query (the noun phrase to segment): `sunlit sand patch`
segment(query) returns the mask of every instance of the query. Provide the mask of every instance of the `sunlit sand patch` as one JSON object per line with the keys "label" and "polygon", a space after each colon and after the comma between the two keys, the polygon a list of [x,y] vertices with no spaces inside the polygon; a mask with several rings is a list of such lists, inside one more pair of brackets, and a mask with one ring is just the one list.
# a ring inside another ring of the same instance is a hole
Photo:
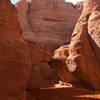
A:
{"label": "sunlit sand patch", "polygon": [[75,96],[75,97],[84,98],[82,97],[87,98],[96,99],[100,100],[100,92],[99,94],[96,94],[84,95]]}
{"label": "sunlit sand patch", "polygon": [[61,88],[66,87],[64,88],[68,87],[66,88],[70,87],[69,88],[73,86],[69,83],[63,82],[64,81],[59,81],[59,83],[54,85],[56,88]]}
{"label": "sunlit sand patch", "polygon": [[72,88],[72,85],[70,83],[62,82],[64,81],[59,81],[57,85],[56,83],[54,86],[43,88],[39,88],[42,89],[51,89],[64,88]]}

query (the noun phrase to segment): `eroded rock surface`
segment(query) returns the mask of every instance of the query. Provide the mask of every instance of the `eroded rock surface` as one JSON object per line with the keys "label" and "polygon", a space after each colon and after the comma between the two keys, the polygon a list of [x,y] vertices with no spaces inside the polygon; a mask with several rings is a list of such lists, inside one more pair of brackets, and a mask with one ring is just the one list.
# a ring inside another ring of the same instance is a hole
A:
{"label": "eroded rock surface", "polygon": [[[16,4],[16,9],[17,7],[19,21],[21,26],[23,30],[23,35],[25,39],[25,40],[29,42],[32,48],[32,55],[34,55],[32,59],[34,60],[36,58],[37,61],[38,58],[38,62],[36,61],[34,61],[33,64],[36,62],[36,63],[44,61],[44,62],[50,60],[52,55],[53,55],[54,50],[58,48],[58,47],[62,45],[67,44],[70,42],[70,38],[75,25],[80,15],[79,11],[78,10],[74,8],[73,4],[64,2],[64,0],[31,0],[31,2],[28,1],[30,0],[22,0]],[[37,51],[38,53],[33,54]],[[42,61],[40,60],[41,58],[42,60]]]}
{"label": "eroded rock surface", "polygon": [[100,74],[100,28],[99,30],[100,26],[99,25],[100,21],[99,16],[100,18],[100,9],[99,0],[85,0],[84,3],[84,9],[82,14],[75,28],[69,48],[69,56],[67,60],[67,65],[70,71],[73,72],[73,75],[82,81],[83,81],[86,86],[91,88],[92,89],[99,90],[100,92]]}
{"label": "eroded rock surface", "polygon": [[[73,76],[81,82],[83,82],[84,86],[91,89],[100,91],[100,73],[100,46],[100,33],[99,26],[100,22],[99,20],[100,14],[100,9],[99,0],[85,0],[84,3],[84,8],[81,16],[77,23],[74,31],[72,35],[71,42],[69,46],[68,50],[64,49],[67,51],[67,54],[64,54],[67,56],[66,61],[66,65],[68,69],[72,75]],[[61,58],[63,53],[63,50],[62,50],[57,54],[59,54],[59,58]],[[66,82],[68,78],[64,77],[63,74],[60,74],[61,78],[62,76]],[[53,59],[51,63],[51,68],[52,66],[52,62],[55,66],[56,61],[53,61],[56,59]],[[63,71],[62,69],[65,68],[62,63],[62,67],[61,71],[58,70],[58,73],[59,72]],[[68,71],[64,72],[66,73],[65,76],[68,72]],[[59,64],[62,61],[58,61]],[[66,59],[63,59],[63,63],[64,61]],[[59,50],[60,49],[56,50],[59,51]],[[60,68],[61,67],[57,68],[58,69]]]}
{"label": "eroded rock surface", "polygon": [[[71,35],[73,31],[75,25],[80,15],[80,11],[76,10],[73,4],[64,2],[64,0],[31,0],[31,2],[28,1],[30,0],[22,0],[15,5],[17,9],[18,13],[18,17],[21,28],[22,27],[24,39],[28,42],[30,47],[31,47],[31,51],[32,63],[33,66],[37,66],[39,68],[35,68],[38,70],[42,69],[39,63],[43,62],[48,67],[47,63],[44,62],[48,62],[52,60],[52,56],[54,52],[58,47],[62,45],[67,44],[70,42]],[[31,80],[34,76],[34,74],[36,71],[33,67],[33,71],[31,73]],[[31,85],[33,84],[34,85],[33,81],[29,81],[30,86],[28,87],[35,87]],[[41,73],[42,71],[42,70],[40,71]],[[48,72],[49,74],[49,69]],[[45,70],[47,70],[46,68]]]}
{"label": "eroded rock surface", "polygon": [[61,78],[63,80],[66,82],[72,82],[70,83],[78,81],[72,74],[68,69],[66,63],[66,61],[69,55],[69,51],[67,50],[69,50],[69,46],[67,45],[63,46],[62,46],[55,51],[54,54],[52,61],[49,62],[50,68],[54,69],[58,74]]}
{"label": "eroded rock surface", "polygon": [[79,10],[81,13],[83,9],[83,6],[84,2],[82,0],[81,2],[77,2],[75,5],[75,8]]}
{"label": "eroded rock surface", "polygon": [[27,44],[22,37],[21,29],[19,28],[19,24],[18,24],[16,11],[14,7],[10,2],[10,0],[0,0],[0,100],[25,100],[26,96],[26,89],[27,81],[29,76],[29,72],[31,67],[30,66],[30,54],[29,56],[30,49],[29,49]]}

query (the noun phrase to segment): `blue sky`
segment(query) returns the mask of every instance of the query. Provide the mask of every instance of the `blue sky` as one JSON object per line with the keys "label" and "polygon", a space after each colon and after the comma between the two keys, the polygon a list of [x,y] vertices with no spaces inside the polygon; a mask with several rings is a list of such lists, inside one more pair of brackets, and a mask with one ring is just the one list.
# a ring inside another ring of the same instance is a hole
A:
{"label": "blue sky", "polygon": [[18,1],[20,0],[12,0],[10,1],[14,4]]}
{"label": "blue sky", "polygon": [[[64,1],[73,2],[75,5],[76,2],[81,1],[83,0],[66,0]],[[12,0],[10,1],[14,4],[18,1],[20,0]]]}
{"label": "blue sky", "polygon": [[75,4],[80,1],[84,1],[82,0],[64,0],[70,2],[71,2]]}

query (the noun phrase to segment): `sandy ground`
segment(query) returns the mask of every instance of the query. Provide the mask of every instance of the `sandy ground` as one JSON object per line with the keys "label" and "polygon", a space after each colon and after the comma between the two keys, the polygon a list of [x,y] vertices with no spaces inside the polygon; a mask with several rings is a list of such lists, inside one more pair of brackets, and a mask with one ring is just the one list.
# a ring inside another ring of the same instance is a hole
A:
{"label": "sandy ground", "polygon": [[26,100],[100,100],[100,92],[93,91],[83,88],[85,87],[79,87],[81,86],[77,87],[73,87],[72,85],[68,84],[60,86],[58,83],[55,88],[55,85],[54,87],[50,87],[37,89],[28,90],[28,99]]}

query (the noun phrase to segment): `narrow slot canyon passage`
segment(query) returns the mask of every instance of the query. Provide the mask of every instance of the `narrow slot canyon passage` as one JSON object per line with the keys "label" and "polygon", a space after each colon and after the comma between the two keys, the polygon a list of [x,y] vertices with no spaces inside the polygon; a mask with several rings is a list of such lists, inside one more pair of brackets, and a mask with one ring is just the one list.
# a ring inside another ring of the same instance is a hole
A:
{"label": "narrow slot canyon passage", "polygon": [[81,1],[74,5],[74,4],[67,2],[63,0],[20,0],[18,3],[17,0],[12,0],[10,3],[10,0],[1,0],[0,3],[0,100],[100,100],[100,47],[100,4],[98,0],[85,0],[85,2]]}

